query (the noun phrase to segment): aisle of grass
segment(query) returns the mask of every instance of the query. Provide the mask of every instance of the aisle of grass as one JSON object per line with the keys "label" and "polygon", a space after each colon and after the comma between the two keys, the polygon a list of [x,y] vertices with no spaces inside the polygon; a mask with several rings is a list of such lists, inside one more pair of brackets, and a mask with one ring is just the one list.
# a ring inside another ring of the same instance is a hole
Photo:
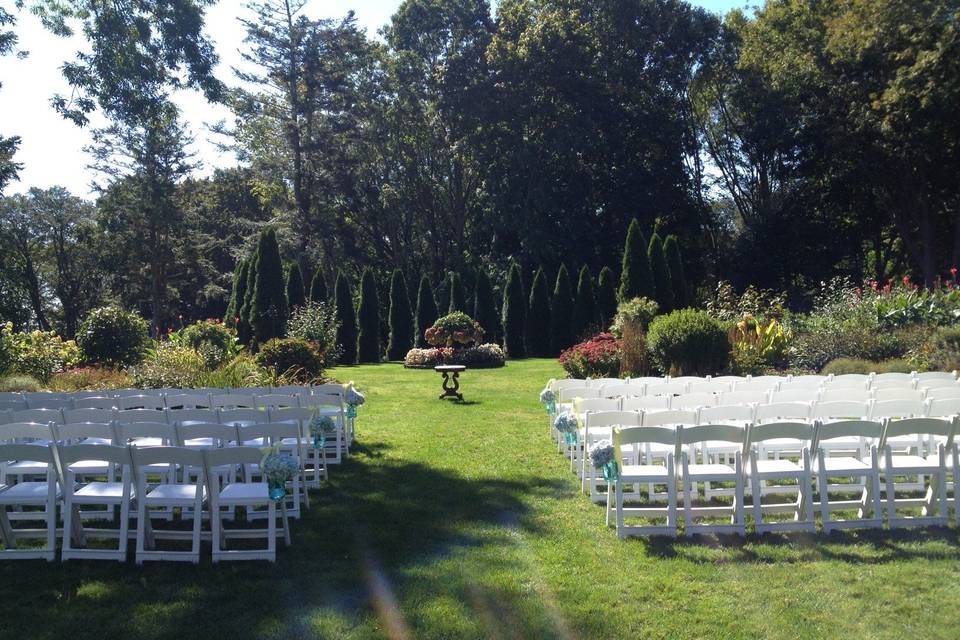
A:
{"label": "aisle of grass", "polygon": [[684,541],[619,540],[603,524],[602,509],[588,502],[547,437],[546,419],[535,397],[546,379],[560,373],[552,361],[513,362],[503,370],[469,371],[463,377],[464,406],[437,400],[441,380],[433,371],[408,371],[395,364],[344,368],[332,372],[341,380],[355,380],[369,398],[360,413],[358,446],[347,463],[336,469],[302,521],[294,524],[294,547],[280,550],[276,566],[256,563],[134,566],[95,562],[0,562],[0,638],[192,638],[392,637],[427,638],[758,638],[763,637],[956,638],[954,603],[960,595],[960,545],[956,529],[911,532]]}

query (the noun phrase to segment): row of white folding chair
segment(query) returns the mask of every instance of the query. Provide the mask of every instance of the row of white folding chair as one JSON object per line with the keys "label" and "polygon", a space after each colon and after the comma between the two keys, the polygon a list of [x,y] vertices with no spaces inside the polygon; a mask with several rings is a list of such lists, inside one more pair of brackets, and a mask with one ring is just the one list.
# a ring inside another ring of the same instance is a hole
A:
{"label": "row of white folding chair", "polygon": [[[266,482],[237,481],[236,473],[224,474],[225,469],[250,468],[258,464],[261,456],[259,450],[247,447],[196,450],[176,447],[139,448],[97,444],[60,445],[4,444],[0,446],[0,458],[34,462],[46,467],[42,480],[0,486],[0,522],[5,548],[0,557],[28,558],[39,557],[52,561],[56,553],[56,505],[63,500],[63,559],[81,558],[126,560],[130,509],[136,507],[136,563],[147,560],[175,560],[199,562],[203,517],[210,518],[213,561],[228,559],[275,559],[276,503],[271,499]],[[224,508],[230,509],[244,505],[252,515],[254,507],[266,507],[267,529],[225,530],[223,526]],[[153,530],[151,512],[153,508],[170,509],[177,506],[192,518],[191,532],[162,532]],[[83,527],[80,506],[105,506],[110,514],[115,506],[120,508],[119,528],[115,530],[96,530]],[[45,521],[45,530],[11,528],[6,518],[7,506],[44,508],[40,511],[26,511],[28,517]],[[104,480],[85,481],[72,470],[85,462],[115,467],[120,473]],[[227,551],[222,543],[229,537],[260,537],[266,539],[266,549]],[[190,539],[189,552],[156,549],[154,539],[164,536]],[[199,470],[195,481],[171,482],[171,474],[156,472],[165,467],[195,468]],[[86,546],[86,538],[95,536],[117,539],[116,549],[94,549]],[[47,541],[44,549],[19,549],[18,538],[42,537]],[[282,532],[289,545],[289,531],[284,514]]]}
{"label": "row of white folding chair", "polygon": [[[672,429],[661,427],[616,427],[613,434],[621,467],[621,479],[607,490],[607,523],[615,512],[619,536],[631,533],[676,535],[678,479],[682,482],[686,534],[709,531],[743,532],[744,483],[749,483],[753,497],[752,509],[757,531],[814,530],[811,482],[815,474],[820,488],[819,506],[824,529],[882,526],[880,476],[885,478],[887,520],[891,527],[919,524],[947,524],[948,514],[945,477],[950,472],[960,478],[960,459],[953,441],[957,420],[915,419],[881,422],[847,421],[829,424],[773,423],[742,428],[731,425],[704,425]],[[696,507],[692,494],[698,482],[731,481],[735,483],[733,507]],[[829,458],[819,443],[848,437],[879,438],[881,457],[876,446],[868,454]],[[946,439],[936,452],[926,455],[898,455],[887,443],[890,439],[915,434],[936,436]],[[732,464],[715,461],[706,456],[696,465],[696,444],[708,441],[725,441],[732,447],[742,445],[750,460],[745,469],[738,450]],[[666,507],[624,508],[623,484],[634,484],[638,491],[647,483],[651,501],[658,498],[653,487],[666,485]],[[764,442],[791,438],[804,443],[797,460],[769,460],[760,453]],[[792,479],[798,497],[795,502],[763,503],[760,489],[765,480],[778,481]],[[831,499],[828,477],[863,478],[861,497],[857,500]],[[925,498],[897,497],[894,479],[901,476],[929,476],[931,481]],[[626,528],[623,515],[666,517],[667,524]],[[655,447],[675,450],[665,455],[663,464],[656,464],[656,458],[624,452],[623,445],[633,445],[637,452]],[[726,511],[732,514],[730,524],[696,524],[694,518]],[[793,511],[793,521],[766,522],[764,513]],[[858,509],[858,518],[844,521],[831,518],[835,510]],[[900,516],[900,508],[922,506],[921,517]],[[955,515],[960,525],[960,496],[954,491]],[[816,460],[811,464],[809,445],[816,449]],[[680,458],[681,468],[674,471],[674,460]],[[953,461],[947,465],[947,451]]]}

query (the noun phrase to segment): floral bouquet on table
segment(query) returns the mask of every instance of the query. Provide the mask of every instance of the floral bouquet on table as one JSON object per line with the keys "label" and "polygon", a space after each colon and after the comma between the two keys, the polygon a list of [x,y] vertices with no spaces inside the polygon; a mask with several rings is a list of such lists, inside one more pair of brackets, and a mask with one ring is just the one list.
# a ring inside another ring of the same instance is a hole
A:
{"label": "floral bouquet on table", "polygon": [[570,411],[564,411],[557,416],[554,421],[554,427],[563,434],[566,444],[572,446],[577,443],[578,423],[575,415]]}
{"label": "floral bouquet on table", "polygon": [[260,450],[263,454],[260,465],[261,472],[266,480],[270,499],[280,502],[286,495],[286,483],[294,477],[299,471],[299,466],[296,460],[288,454],[279,452],[279,444]]}
{"label": "floral bouquet on table", "polygon": [[347,417],[352,419],[357,417],[357,410],[360,405],[364,404],[365,400],[365,396],[355,388],[352,381],[348,384],[346,393],[347,413]]}
{"label": "floral bouquet on table", "polygon": [[606,481],[616,481],[619,477],[619,466],[615,457],[615,449],[609,441],[602,440],[589,449],[589,454],[590,460],[596,469],[601,470]]}
{"label": "floral bouquet on table", "polygon": [[315,413],[309,424],[309,430],[313,441],[312,445],[314,449],[321,449],[325,446],[326,440],[328,434],[335,434],[336,430],[336,422],[329,416]]}
{"label": "floral bouquet on table", "polygon": [[540,401],[545,407],[548,414],[553,415],[556,411],[556,400],[554,392],[551,389],[547,388],[540,393]]}

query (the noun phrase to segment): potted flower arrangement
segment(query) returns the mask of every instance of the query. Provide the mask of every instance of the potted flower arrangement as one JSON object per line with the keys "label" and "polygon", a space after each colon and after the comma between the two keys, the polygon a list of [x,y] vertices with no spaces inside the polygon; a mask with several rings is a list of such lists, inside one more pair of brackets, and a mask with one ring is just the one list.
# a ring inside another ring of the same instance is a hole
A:
{"label": "potted flower arrangement", "polygon": [[463,312],[454,312],[439,319],[423,333],[430,348],[413,348],[405,355],[404,366],[408,368],[431,368],[438,365],[463,365],[472,368],[491,368],[504,366],[505,354],[499,345],[481,342],[484,336],[484,330],[478,323]]}
{"label": "potted flower arrangement", "polygon": [[286,495],[286,483],[293,478],[295,474],[299,472],[299,466],[296,460],[288,454],[279,452],[279,444],[262,450],[264,454],[260,464],[260,469],[267,482],[269,498],[277,502],[282,501]]}
{"label": "potted flower arrangement", "polygon": [[438,319],[433,326],[425,331],[424,336],[429,345],[436,347],[466,347],[480,342],[484,334],[484,330],[478,323],[463,312],[454,312]]}
{"label": "potted flower arrangement", "polygon": [[609,482],[614,482],[619,479],[619,466],[615,457],[615,449],[609,441],[602,440],[589,449],[589,454],[590,460],[596,469],[601,470],[604,479]]}

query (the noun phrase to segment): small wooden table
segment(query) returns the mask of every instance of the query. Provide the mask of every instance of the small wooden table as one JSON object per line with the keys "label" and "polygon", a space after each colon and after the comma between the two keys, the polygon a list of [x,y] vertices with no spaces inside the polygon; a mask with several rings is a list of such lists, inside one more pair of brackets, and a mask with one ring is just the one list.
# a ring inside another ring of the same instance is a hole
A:
{"label": "small wooden table", "polygon": [[463,396],[459,391],[459,374],[468,368],[462,365],[440,365],[433,368],[443,375],[443,392],[439,397],[439,399],[453,398],[461,402],[463,401]]}

